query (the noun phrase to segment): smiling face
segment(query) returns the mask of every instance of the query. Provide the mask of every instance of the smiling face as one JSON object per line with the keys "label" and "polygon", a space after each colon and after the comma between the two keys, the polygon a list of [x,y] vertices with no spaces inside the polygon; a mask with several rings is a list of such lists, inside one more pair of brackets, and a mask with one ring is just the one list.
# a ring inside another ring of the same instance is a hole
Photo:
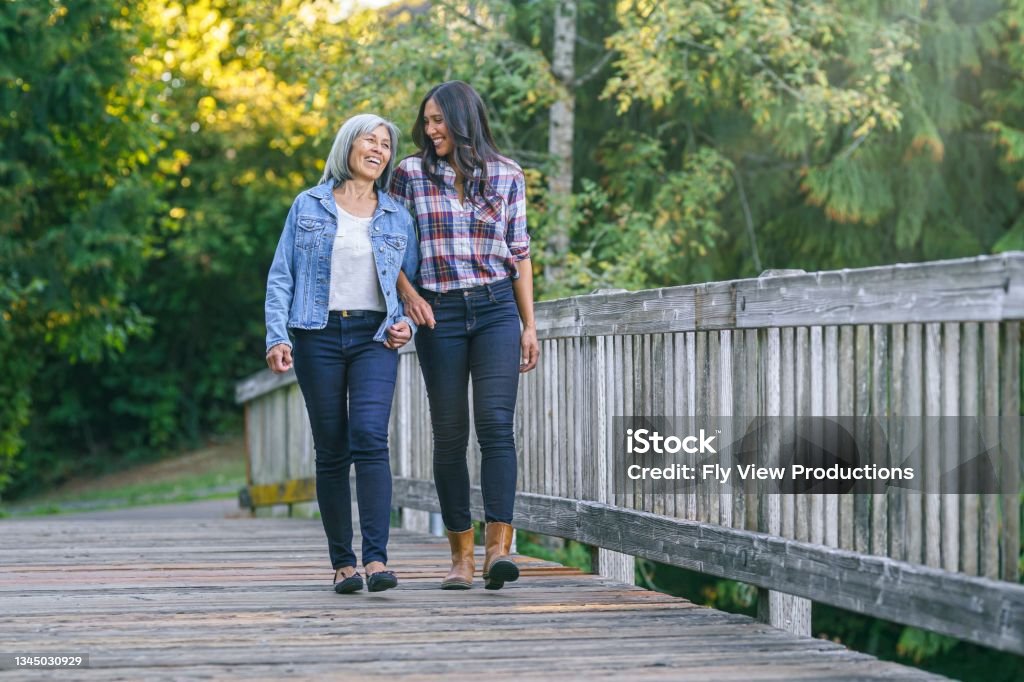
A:
{"label": "smiling face", "polygon": [[391,148],[392,142],[387,126],[381,125],[372,131],[356,138],[353,142],[348,160],[349,169],[353,178],[373,182],[379,178],[387,166],[393,152]]}
{"label": "smiling face", "polygon": [[434,145],[435,152],[438,157],[446,157],[452,152],[453,144],[442,112],[435,100],[431,97],[424,106],[424,115],[423,122],[425,138]]}

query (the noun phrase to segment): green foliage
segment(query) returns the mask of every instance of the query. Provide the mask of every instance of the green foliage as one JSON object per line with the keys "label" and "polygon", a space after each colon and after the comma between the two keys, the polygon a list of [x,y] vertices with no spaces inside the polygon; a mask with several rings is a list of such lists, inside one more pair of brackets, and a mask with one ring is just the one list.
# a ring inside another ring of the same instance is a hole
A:
{"label": "green foliage", "polygon": [[589,547],[576,541],[553,538],[539,534],[518,531],[516,537],[517,552],[523,554],[542,559],[559,563],[565,566],[576,568],[587,573],[591,572],[592,561]]}
{"label": "green foliage", "polygon": [[948,652],[956,646],[958,640],[954,638],[910,627],[903,629],[897,644],[897,650],[901,655],[909,657],[916,663]]}
{"label": "green foliage", "polygon": [[94,362],[125,350],[129,339],[145,329],[150,319],[128,300],[134,282],[140,277],[144,261],[139,257],[158,198],[139,172],[161,143],[142,106],[147,94],[145,84],[131,83],[131,56],[148,38],[146,28],[130,22],[140,3],[130,0],[84,0],[72,3],[54,1],[47,3],[6,2],[0,6],[0,201],[6,208],[0,218],[0,341],[5,349],[18,349],[0,354],[0,487],[1,492],[15,471],[13,456],[22,446],[22,429],[31,420],[32,382],[43,365]]}
{"label": "green foliage", "polygon": [[[538,278],[538,294],[547,298],[605,288],[636,288],[755,275],[760,267],[801,267],[810,270],[967,255],[1023,247],[1024,52],[1020,38],[1022,0],[781,3],[762,0],[710,0],[688,3],[598,0],[580,1],[577,83],[559,83],[550,72],[554,0],[412,3],[344,15],[332,0],[92,0],[53,2],[6,2],[0,10],[0,96],[3,101],[0,196],[10,208],[0,220],[0,344],[25,350],[0,362],[0,490],[14,471],[14,452],[25,451],[13,494],[48,485],[90,462],[109,462],[111,453],[139,458],[198,441],[205,433],[238,426],[231,382],[262,366],[262,303],[265,274],[287,205],[298,190],[315,182],[337,125],[354,112],[377,110],[409,131],[419,99],[431,84],[455,77],[471,81],[483,95],[501,148],[526,166],[536,270],[543,275],[554,217],[547,194],[547,109],[567,89],[576,95],[575,154],[569,252],[557,282]],[[400,153],[413,151],[406,134]]]}

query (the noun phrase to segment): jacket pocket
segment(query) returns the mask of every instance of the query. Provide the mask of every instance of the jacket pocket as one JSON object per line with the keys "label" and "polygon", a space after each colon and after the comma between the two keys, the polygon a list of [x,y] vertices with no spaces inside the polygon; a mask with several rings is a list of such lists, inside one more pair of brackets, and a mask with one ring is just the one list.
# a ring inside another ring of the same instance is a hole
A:
{"label": "jacket pocket", "polygon": [[299,216],[297,221],[296,238],[296,247],[303,250],[313,250],[317,248],[327,225],[327,221],[322,218],[307,216]]}
{"label": "jacket pocket", "polygon": [[395,249],[402,250],[406,249],[407,239],[405,235],[384,234],[383,238],[387,245]]}

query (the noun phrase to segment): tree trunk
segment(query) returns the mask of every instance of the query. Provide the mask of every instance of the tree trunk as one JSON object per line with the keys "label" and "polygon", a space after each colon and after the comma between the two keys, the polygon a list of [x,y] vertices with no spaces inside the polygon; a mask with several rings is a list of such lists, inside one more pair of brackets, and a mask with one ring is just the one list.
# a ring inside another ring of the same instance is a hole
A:
{"label": "tree trunk", "polygon": [[573,151],[575,96],[575,54],[577,7],[577,0],[559,0],[555,15],[552,72],[564,89],[562,97],[555,102],[551,108],[549,126],[549,153],[554,163],[554,168],[549,178],[549,193],[548,200],[551,219],[549,234],[549,263],[542,263],[546,282],[558,281],[564,271],[564,261],[569,249],[570,209],[573,185]]}

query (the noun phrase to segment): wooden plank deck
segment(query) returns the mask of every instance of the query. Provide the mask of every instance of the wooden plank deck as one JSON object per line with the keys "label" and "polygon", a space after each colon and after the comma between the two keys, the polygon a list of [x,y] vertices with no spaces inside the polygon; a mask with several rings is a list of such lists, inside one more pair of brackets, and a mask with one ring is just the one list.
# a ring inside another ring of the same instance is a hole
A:
{"label": "wooden plank deck", "polygon": [[319,521],[288,519],[98,521],[69,519],[7,520],[0,523],[0,654],[89,654],[88,670],[0,670],[2,679],[150,680],[173,679],[368,679],[372,676],[417,680],[586,679],[653,680],[938,679],[928,674],[850,651],[831,642],[794,636],[751,620],[531,558],[519,557],[523,578],[500,591],[473,590],[449,592],[436,589],[446,567],[447,544],[443,539],[394,529],[390,565],[401,576],[399,589],[377,594],[334,595]]}

